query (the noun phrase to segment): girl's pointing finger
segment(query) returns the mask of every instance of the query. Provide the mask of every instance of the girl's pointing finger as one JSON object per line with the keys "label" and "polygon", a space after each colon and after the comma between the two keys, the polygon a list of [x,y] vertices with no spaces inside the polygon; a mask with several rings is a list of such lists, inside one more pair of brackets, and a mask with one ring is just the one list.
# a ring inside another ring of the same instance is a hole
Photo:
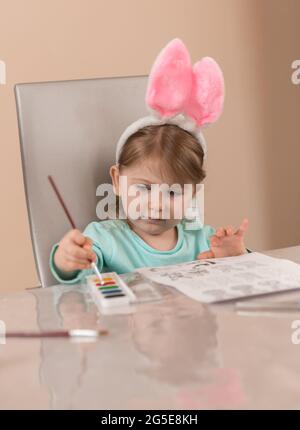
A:
{"label": "girl's pointing finger", "polygon": [[247,218],[244,218],[239,228],[236,232],[235,234],[238,236],[243,236],[246,231],[248,227],[249,221]]}

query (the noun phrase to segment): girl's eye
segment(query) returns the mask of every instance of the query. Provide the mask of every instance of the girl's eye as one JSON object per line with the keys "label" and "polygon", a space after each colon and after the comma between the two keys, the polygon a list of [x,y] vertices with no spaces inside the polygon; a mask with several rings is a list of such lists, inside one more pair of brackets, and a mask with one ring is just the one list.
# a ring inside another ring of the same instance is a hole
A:
{"label": "girl's eye", "polygon": [[170,190],[169,194],[170,194],[171,197],[177,197],[181,195],[182,193],[179,191]]}
{"label": "girl's eye", "polygon": [[150,185],[140,184],[135,184],[135,187],[140,191],[149,191],[151,190],[151,186]]}
{"label": "girl's eye", "polygon": [[[143,192],[151,192],[151,184],[134,184],[134,186],[138,191]],[[182,195],[182,191],[178,190],[179,191],[173,190],[169,190],[168,193],[170,197],[177,197],[181,195]]]}

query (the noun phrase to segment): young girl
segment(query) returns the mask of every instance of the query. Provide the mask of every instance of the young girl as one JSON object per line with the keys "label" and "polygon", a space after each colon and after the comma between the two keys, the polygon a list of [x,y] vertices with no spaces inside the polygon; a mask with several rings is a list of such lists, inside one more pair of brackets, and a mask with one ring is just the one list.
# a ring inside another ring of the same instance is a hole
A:
{"label": "young girl", "polygon": [[[126,215],[125,219],[116,219],[90,223],[82,233],[76,229],[69,231],[58,244],[53,245],[50,257],[50,267],[54,276],[59,282],[67,284],[77,283],[85,276],[93,272],[90,266],[92,261],[96,262],[98,269],[102,272],[114,271],[120,274],[128,272],[140,267],[168,265],[206,258],[213,258],[240,255],[247,252],[244,242],[244,235],[249,222],[246,218],[235,232],[232,226],[216,229],[207,225],[194,229],[185,228],[184,215],[178,219],[178,208],[184,214],[184,184],[190,184],[193,190],[192,196],[196,196],[196,186],[202,182],[206,175],[203,165],[206,154],[206,144],[201,131],[202,126],[216,121],[222,112],[224,96],[224,85],[222,72],[216,62],[210,58],[204,58],[192,67],[189,54],[181,40],[173,39],[157,57],[149,77],[146,99],[147,106],[152,110],[151,115],[137,120],[124,131],[117,145],[116,162],[109,170],[115,192],[119,199],[119,204]],[[131,217],[129,209],[133,199],[132,190],[145,197],[140,202],[140,217]],[[158,200],[153,198],[153,185],[170,185],[167,203],[160,196]],[[168,217],[165,216],[165,205],[168,205]],[[126,185],[121,181],[121,177],[126,178]],[[173,188],[174,184],[181,186]]]}

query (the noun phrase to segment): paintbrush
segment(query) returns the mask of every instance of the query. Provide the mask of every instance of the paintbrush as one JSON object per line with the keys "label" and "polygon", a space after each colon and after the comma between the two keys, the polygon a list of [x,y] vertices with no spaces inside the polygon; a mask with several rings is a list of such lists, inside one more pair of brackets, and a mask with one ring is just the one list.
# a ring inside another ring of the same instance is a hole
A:
{"label": "paintbrush", "polygon": [[[77,228],[69,211],[53,179],[51,175],[48,175],[48,179],[60,203],[71,225],[73,229]],[[95,263],[96,262],[91,262],[91,266],[95,273],[99,279],[101,285],[104,285],[104,282],[102,276],[97,267]]]}
{"label": "paintbrush", "polygon": [[38,332],[32,331],[23,332],[19,331],[15,331],[5,332],[2,337],[13,338],[43,338],[47,337],[54,338],[60,337],[81,338],[96,338],[100,336],[106,335],[109,331],[102,329],[103,330],[83,329],[71,329],[73,330],[47,331]]}

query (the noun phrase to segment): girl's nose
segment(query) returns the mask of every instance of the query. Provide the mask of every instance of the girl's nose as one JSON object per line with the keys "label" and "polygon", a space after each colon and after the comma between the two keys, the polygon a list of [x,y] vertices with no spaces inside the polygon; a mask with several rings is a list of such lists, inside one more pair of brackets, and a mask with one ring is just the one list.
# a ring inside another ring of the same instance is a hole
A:
{"label": "girl's nose", "polygon": [[[151,193],[149,193],[147,197],[148,201],[148,208],[149,216],[156,217],[168,217],[173,203],[171,200],[170,194],[167,188],[167,190],[163,188],[161,189],[153,188],[155,189],[151,189]],[[152,210],[152,214],[151,216],[151,212]]]}
{"label": "girl's nose", "polygon": [[150,217],[154,217],[158,218],[162,217],[163,214],[168,213],[168,212],[170,208],[170,204],[166,201],[161,198],[160,197],[159,202],[150,202],[148,206],[149,214]]}
{"label": "girl's nose", "polygon": [[148,207],[149,212],[149,216],[155,217],[154,216],[158,217],[161,213],[162,209],[162,205],[161,198],[159,202],[150,201]]}

